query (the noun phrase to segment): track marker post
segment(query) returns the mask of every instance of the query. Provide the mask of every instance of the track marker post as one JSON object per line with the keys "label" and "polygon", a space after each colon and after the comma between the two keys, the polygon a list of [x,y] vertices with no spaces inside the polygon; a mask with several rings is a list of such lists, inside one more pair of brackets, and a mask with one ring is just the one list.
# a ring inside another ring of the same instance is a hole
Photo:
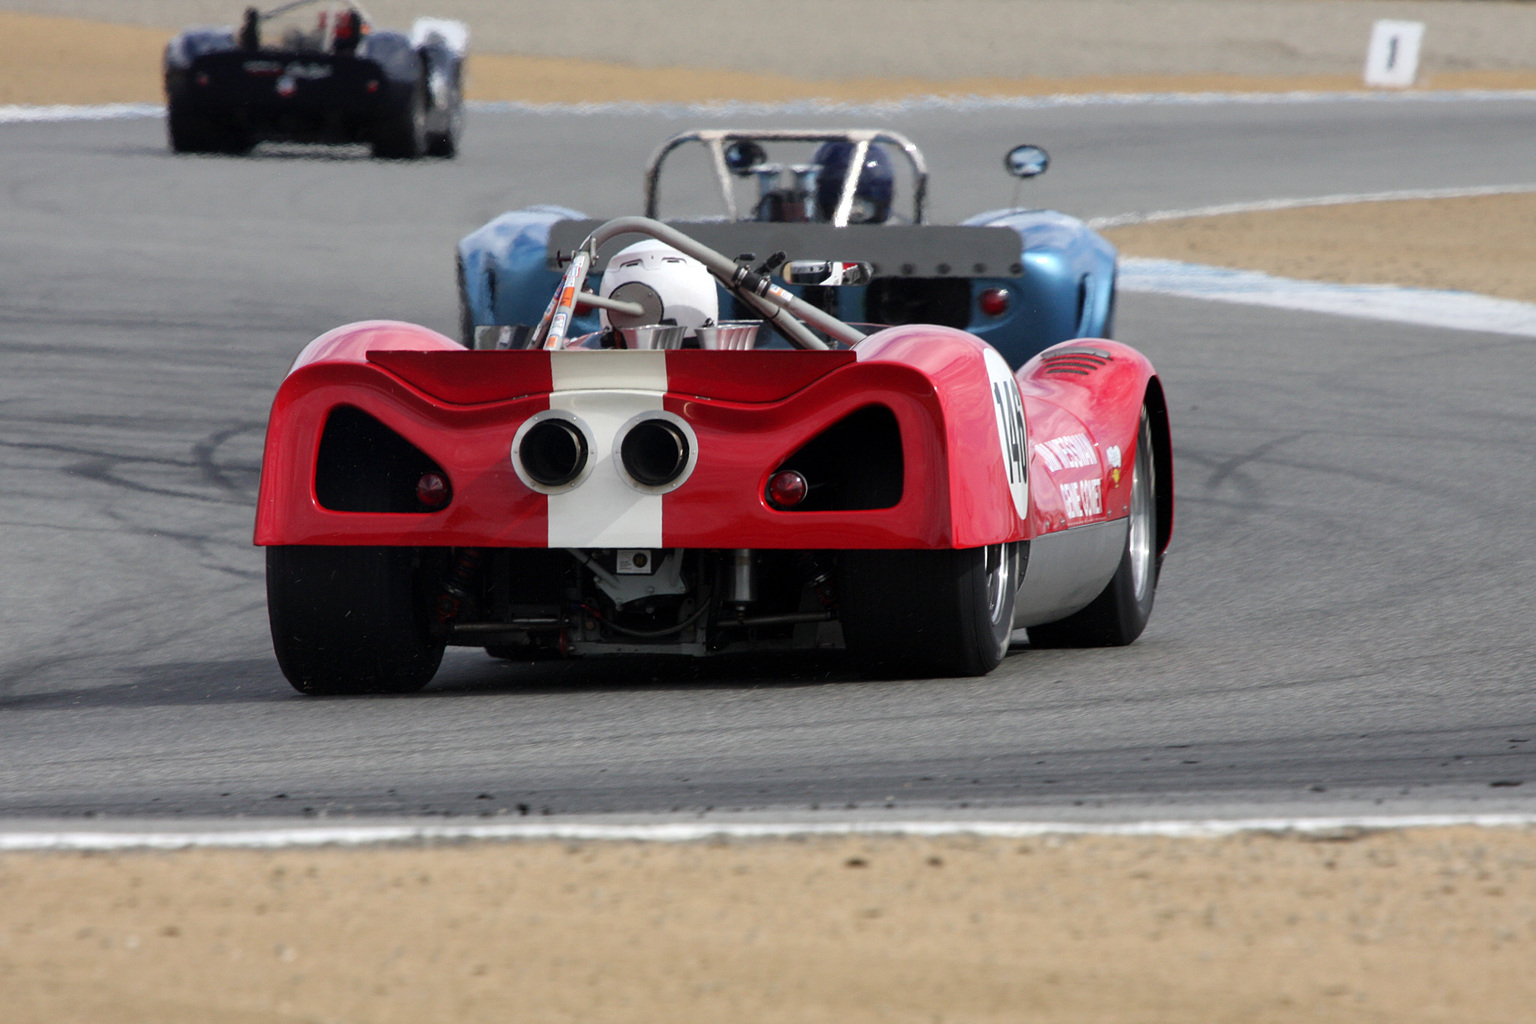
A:
{"label": "track marker post", "polygon": [[1368,48],[1364,76],[1365,85],[1373,87],[1402,88],[1412,87],[1416,79],[1421,45],[1425,27],[1424,22],[1389,20],[1379,20],[1374,23]]}

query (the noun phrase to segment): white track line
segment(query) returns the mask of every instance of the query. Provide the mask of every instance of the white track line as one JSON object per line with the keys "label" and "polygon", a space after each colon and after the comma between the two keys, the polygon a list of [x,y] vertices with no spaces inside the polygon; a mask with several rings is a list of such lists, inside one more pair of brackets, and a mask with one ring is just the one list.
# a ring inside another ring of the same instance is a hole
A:
{"label": "white track line", "polygon": [[1536,193],[1536,183],[1513,184],[1454,188],[1420,189],[1276,199],[1117,215],[1090,219],[1087,223],[1096,230],[1100,230],[1159,221],[1348,204],[1413,200],[1427,200]]}
{"label": "white track line", "polygon": [[1130,822],[1117,824],[1087,824],[1042,822],[932,821],[876,823],[784,823],[718,824],[699,822],[640,825],[556,824],[329,826],[180,832],[80,831],[0,833],[0,853],[215,848],[269,849],[330,846],[356,847],[383,844],[466,841],[593,841],[682,843],[724,839],[747,840],[817,836],[966,837],[1018,839],[1052,836],[1103,836],[1206,839],[1253,833],[1323,836],[1345,836],[1377,831],[1468,826],[1484,828],[1530,828],[1536,825],[1534,814],[1379,816]]}
{"label": "white track line", "polygon": [[1536,101],[1536,90],[1451,90],[1436,92],[1319,92],[1237,93],[1233,92],[1060,94],[1037,96],[927,95],[884,101],[843,101],[820,99],[777,102],[722,101],[693,103],[619,102],[589,103],[535,103],[516,101],[484,101],[468,103],[468,109],[489,112],[558,115],[660,114],[670,116],[762,116],[832,114],[881,116],[926,111],[978,112],[1000,110],[1032,110],[1104,106],[1154,106],[1273,105],[1357,102],[1445,102]]}
{"label": "white track line", "polygon": [[[1347,285],[1282,278],[1262,273],[1168,260],[1128,257],[1121,260],[1118,285],[1123,290],[1415,324],[1443,328],[1536,337],[1536,305],[1459,291],[1407,288],[1390,285]],[[1350,204],[1536,193],[1536,182],[1461,188],[1403,190],[1276,199],[1100,217],[1087,222],[1098,230],[1152,222]]]}
{"label": "white track line", "polygon": [[1347,285],[1279,278],[1255,271],[1238,270],[1167,260],[1129,257],[1121,260],[1117,287],[1125,291],[1173,295],[1181,297],[1413,324],[1440,328],[1536,337],[1536,304],[1489,297],[1466,292],[1409,288],[1387,285]]}
{"label": "white track line", "polygon": [[47,123],[77,121],[93,121],[158,117],[164,116],[165,108],[162,104],[104,104],[87,106],[75,105],[26,106],[22,105],[0,105],[0,124],[33,123]]}
{"label": "white track line", "polygon": [[[631,102],[581,103],[535,103],[515,101],[471,101],[465,106],[475,112],[570,116],[657,114],[671,116],[813,115],[818,114],[877,115],[933,110],[951,111],[1031,110],[1099,106],[1204,106],[1230,104],[1261,105],[1358,102],[1401,103],[1536,101],[1536,90],[1449,90],[1428,92],[1323,92],[1233,93],[1229,92],[1060,94],[1041,96],[920,96],[877,102],[850,102],[821,99],[779,102],[724,101],[688,103]],[[165,108],[159,104],[109,104],[86,106],[0,106],[0,124],[163,117]]]}

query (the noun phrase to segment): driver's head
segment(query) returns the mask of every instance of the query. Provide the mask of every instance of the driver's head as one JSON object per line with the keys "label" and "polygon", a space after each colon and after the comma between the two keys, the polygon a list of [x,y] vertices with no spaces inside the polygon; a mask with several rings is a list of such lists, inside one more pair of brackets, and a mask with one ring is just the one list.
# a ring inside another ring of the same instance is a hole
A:
{"label": "driver's head", "polygon": [[[894,196],[894,173],[890,159],[880,146],[871,145],[866,152],[864,163],[859,173],[848,223],[882,223],[888,218]],[[834,141],[822,145],[812,159],[819,167],[816,191],[817,219],[831,221],[856,149],[854,142]]]}
{"label": "driver's head", "polygon": [[604,326],[636,326],[667,321],[689,328],[702,327],[719,319],[718,296],[714,279],[702,263],[657,240],[652,239],[633,244],[613,256],[603,274],[600,295],[640,303],[648,313],[639,320],[601,310],[600,318]]}
{"label": "driver's head", "polygon": [[336,13],[334,29],[333,44],[336,51],[341,54],[349,54],[356,51],[364,34],[368,31],[366,21],[356,8],[348,7]]}

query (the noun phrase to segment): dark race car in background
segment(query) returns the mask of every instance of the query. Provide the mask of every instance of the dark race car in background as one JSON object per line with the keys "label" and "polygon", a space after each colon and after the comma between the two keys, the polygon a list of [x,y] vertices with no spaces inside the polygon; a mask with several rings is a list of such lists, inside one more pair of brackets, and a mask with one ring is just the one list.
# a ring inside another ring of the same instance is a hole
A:
{"label": "dark race car in background", "polygon": [[[872,267],[872,278],[861,286],[832,288],[790,283],[791,292],[847,322],[887,325],[922,323],[963,329],[993,345],[1015,369],[1050,344],[1081,337],[1109,338],[1113,328],[1117,252],[1112,245],[1081,221],[1056,211],[1012,208],[976,214],[959,225],[933,225],[926,220],[927,166],[919,148],[899,133],[875,130],[696,130],[671,137],[652,155],[644,173],[645,216],[662,217],[663,169],[674,152],[703,152],[705,159],[668,175],[668,204],[716,191],[724,209],[670,220],[721,253],[865,263]],[[542,205],[504,213],[461,240],[457,248],[462,342],[476,348],[476,328],[533,326],[561,274],[562,261],[599,222],[562,206]],[[1018,146],[1007,154],[1007,170],[1020,180],[1045,172],[1049,158],[1037,146]],[[525,331],[481,332],[484,344],[514,346]],[[611,250],[600,251],[591,280],[597,288]],[[578,331],[596,330],[595,309],[577,320]],[[770,159],[769,148],[801,158],[800,163]]]}
{"label": "dark race car in background", "polygon": [[170,149],[179,153],[245,153],[260,141],[370,145],[376,157],[412,159],[425,155],[453,157],[462,127],[462,72],[468,32],[461,22],[419,18],[409,34],[376,29],[359,5],[328,0],[298,0],[264,12],[247,7],[239,27],[193,27],[176,36],[165,48],[164,69]]}

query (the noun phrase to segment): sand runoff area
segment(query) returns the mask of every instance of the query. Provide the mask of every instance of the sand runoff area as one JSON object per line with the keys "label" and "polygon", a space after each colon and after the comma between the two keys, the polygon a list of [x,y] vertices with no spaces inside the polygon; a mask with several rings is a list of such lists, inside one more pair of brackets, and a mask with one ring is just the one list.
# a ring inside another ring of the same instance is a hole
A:
{"label": "sand runoff area", "polygon": [[[1529,1022],[1536,988],[1536,834],[1527,829],[1461,827],[1306,836],[1257,833],[1219,838],[1048,837],[1031,839],[831,837],[682,843],[524,841],[270,851],[0,854],[0,1018],[5,1024],[515,1021],[1054,1022],[1473,1022]],[[1323,280],[1456,288],[1536,302],[1536,195],[1350,205],[1164,221],[1109,231],[1123,251]],[[646,70],[557,58],[474,55],[471,97],[535,101],[886,98],[923,94],[1353,88],[1351,79],[1152,76],[1062,80],[812,82],[734,72]],[[158,101],[158,53],[172,31],[0,12],[0,105]],[[1536,76],[1524,71],[1437,75],[1438,87],[1533,87]]]}
{"label": "sand runoff area", "polygon": [[240,1022],[709,1022],[1001,1022],[1155,1024],[1334,1022],[1515,1024],[1530,1021],[1536,1000],[1536,835],[1524,828],[1453,828],[1301,836],[1257,833],[1206,839],[1043,836],[1028,839],[841,837],[672,843],[521,841],[347,849],[11,854],[0,856],[0,1015],[8,1024]]}

